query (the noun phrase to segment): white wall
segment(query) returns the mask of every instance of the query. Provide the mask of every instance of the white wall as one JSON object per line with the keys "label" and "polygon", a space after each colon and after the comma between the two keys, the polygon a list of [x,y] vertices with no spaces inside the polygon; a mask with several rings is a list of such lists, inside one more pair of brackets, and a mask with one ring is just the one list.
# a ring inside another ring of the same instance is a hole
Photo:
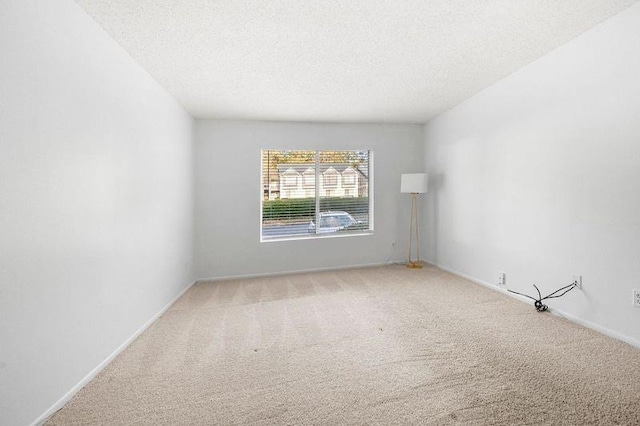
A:
{"label": "white wall", "polygon": [[35,421],[142,326],[192,281],[192,165],[191,136],[193,122],[181,107],[71,0],[41,1],[4,1],[0,3],[0,229],[0,425],[22,425]]}
{"label": "white wall", "polygon": [[630,8],[485,90],[427,124],[425,130],[427,167],[432,175],[431,193],[428,198],[428,257],[436,263],[484,282],[496,284],[498,271],[506,271],[508,288],[531,293],[535,282],[546,292],[568,284],[570,274],[583,275],[584,291],[571,293],[550,303],[553,307],[636,344],[640,343],[640,309],[632,307],[632,288],[640,288],[640,3]]}
{"label": "white wall", "polygon": [[[422,167],[422,125],[323,124],[227,121],[196,121],[195,134],[196,176],[196,272],[198,278],[211,278],[337,267],[387,262],[406,258],[410,207],[410,196],[399,193],[401,173],[419,171]],[[374,201],[375,235],[292,241],[260,242],[260,161],[262,148],[281,149],[372,149],[374,153]],[[396,241],[396,247],[391,246],[392,241]]]}

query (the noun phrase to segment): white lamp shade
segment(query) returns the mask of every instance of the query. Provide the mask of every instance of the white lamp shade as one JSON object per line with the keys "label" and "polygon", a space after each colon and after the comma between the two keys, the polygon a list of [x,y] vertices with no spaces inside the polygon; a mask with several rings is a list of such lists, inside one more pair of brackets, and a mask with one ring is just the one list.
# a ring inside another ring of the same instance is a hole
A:
{"label": "white lamp shade", "polygon": [[407,174],[401,174],[401,193],[426,193],[428,185],[428,175],[424,173],[411,173]]}

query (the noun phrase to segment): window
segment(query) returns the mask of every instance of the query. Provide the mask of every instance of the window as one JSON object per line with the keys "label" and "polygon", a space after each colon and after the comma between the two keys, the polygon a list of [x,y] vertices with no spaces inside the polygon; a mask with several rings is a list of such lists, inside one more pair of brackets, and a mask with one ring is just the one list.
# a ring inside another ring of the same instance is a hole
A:
{"label": "window", "polygon": [[372,193],[372,152],[367,150],[344,151],[262,150],[261,188],[265,188],[262,195],[261,212],[261,241],[336,235],[345,235],[369,233],[373,230]]}
{"label": "window", "polygon": [[337,187],[338,183],[338,172],[332,167],[328,168],[323,174],[323,186],[326,188],[333,188]]}
{"label": "window", "polygon": [[281,179],[281,182],[283,182],[283,187],[289,188],[296,187],[297,185],[297,174],[293,169],[292,171],[291,169],[286,171],[283,175]]}
{"label": "window", "polygon": [[342,179],[342,186],[345,187],[351,187],[355,186],[357,178],[356,177],[356,173],[353,169],[349,168],[343,172]]}

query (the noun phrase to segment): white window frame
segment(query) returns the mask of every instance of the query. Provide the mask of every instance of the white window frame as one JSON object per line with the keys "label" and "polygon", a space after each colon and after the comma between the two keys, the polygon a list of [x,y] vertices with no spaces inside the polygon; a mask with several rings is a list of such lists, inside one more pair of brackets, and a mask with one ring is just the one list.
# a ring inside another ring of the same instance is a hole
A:
{"label": "white window frame", "polygon": [[[315,153],[315,191],[316,213],[320,211],[320,180],[323,174],[319,172],[320,168],[320,152],[331,151],[368,151],[368,157],[368,207],[369,229],[360,231],[329,233],[319,233],[304,235],[294,235],[278,237],[263,238],[263,219],[262,217],[264,198],[262,182],[264,172],[262,159],[264,155],[261,155],[260,178],[259,186],[260,190],[259,231],[259,236],[260,242],[271,242],[294,241],[314,239],[354,237],[361,236],[370,236],[374,234],[374,151],[370,148],[356,149],[343,149],[327,149],[313,150]],[[261,153],[267,151],[286,150],[281,148],[262,148]],[[290,151],[311,151],[305,147],[298,149],[287,149]],[[302,180],[304,185],[304,175],[300,174]],[[342,175],[336,171],[341,179]]]}

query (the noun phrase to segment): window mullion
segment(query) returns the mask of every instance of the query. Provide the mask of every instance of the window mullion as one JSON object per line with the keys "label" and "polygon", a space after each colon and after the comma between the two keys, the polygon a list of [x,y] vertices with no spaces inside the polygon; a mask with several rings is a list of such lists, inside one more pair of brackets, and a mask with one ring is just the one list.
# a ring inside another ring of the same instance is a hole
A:
{"label": "window mullion", "polygon": [[315,154],[315,214],[316,222],[315,233],[319,235],[320,225],[319,221],[320,219],[319,212],[320,214],[320,196],[319,185],[320,181],[319,174],[320,166],[319,168],[320,160],[320,153],[316,149]]}

